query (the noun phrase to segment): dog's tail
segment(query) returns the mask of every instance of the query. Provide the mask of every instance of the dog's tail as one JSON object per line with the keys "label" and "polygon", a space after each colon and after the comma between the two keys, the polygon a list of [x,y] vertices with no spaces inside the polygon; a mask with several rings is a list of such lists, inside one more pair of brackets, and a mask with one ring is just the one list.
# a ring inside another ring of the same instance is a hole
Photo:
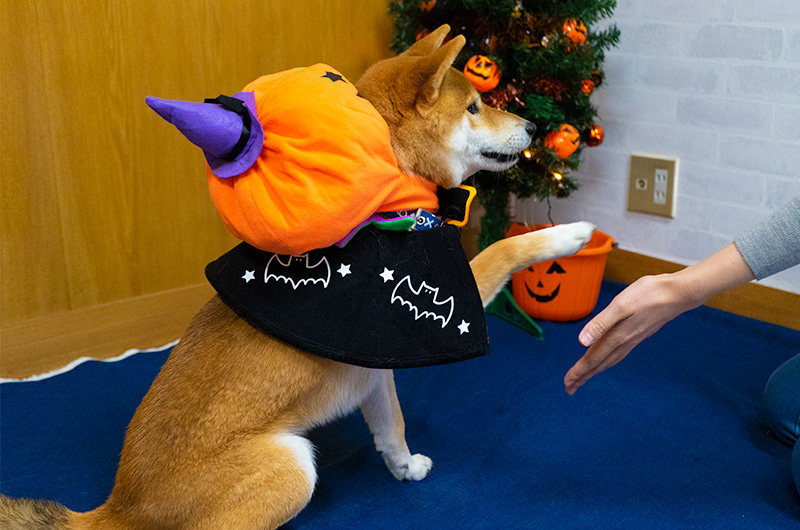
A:
{"label": "dog's tail", "polygon": [[91,512],[84,514],[73,512],[62,505],[52,501],[43,500],[17,499],[0,495],[0,527],[4,530],[79,530],[85,528],[95,528],[89,522]]}
{"label": "dog's tail", "polygon": [[42,501],[26,499],[15,499],[0,495],[0,528],[11,530],[36,530],[68,528],[69,521],[71,512],[65,507],[52,501]]}

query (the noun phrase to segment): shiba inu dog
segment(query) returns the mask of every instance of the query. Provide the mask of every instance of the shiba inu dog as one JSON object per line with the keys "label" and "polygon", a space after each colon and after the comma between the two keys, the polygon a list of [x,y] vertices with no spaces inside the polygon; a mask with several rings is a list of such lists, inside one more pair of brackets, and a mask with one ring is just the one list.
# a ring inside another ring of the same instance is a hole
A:
{"label": "shiba inu dog", "polygon": [[[431,458],[409,452],[404,433],[405,428],[391,370],[365,368],[312,355],[255,329],[216,296],[199,312],[161,370],[135,414],[127,432],[114,488],[105,504],[88,513],[76,513],[54,503],[0,498],[0,525],[4,528],[135,529],[274,529],[292,518],[309,502],[317,482],[313,450],[303,433],[360,408],[389,471],[399,480],[423,480],[433,468]],[[462,74],[450,66],[466,41],[459,35],[442,45],[450,27],[443,26],[398,56],[377,63],[356,83],[359,93],[375,107],[390,127],[392,147],[402,170],[450,189],[478,170],[502,171],[512,166],[531,141],[534,125],[518,117],[484,106],[477,91]],[[499,241],[469,262],[484,307],[508,281],[510,274],[535,262],[574,254],[588,242],[594,228],[590,223],[571,223]],[[454,304],[432,287],[405,279],[405,292],[425,290],[443,316],[433,319],[437,326],[450,320]]]}

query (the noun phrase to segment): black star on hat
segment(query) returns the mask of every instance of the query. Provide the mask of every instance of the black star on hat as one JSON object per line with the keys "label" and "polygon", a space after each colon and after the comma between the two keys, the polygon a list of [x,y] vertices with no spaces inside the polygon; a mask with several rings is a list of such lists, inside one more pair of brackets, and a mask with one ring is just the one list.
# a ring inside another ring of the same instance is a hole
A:
{"label": "black star on hat", "polygon": [[344,78],[340,75],[337,74],[329,71],[324,75],[322,77],[332,80],[332,82],[341,81],[346,82]]}

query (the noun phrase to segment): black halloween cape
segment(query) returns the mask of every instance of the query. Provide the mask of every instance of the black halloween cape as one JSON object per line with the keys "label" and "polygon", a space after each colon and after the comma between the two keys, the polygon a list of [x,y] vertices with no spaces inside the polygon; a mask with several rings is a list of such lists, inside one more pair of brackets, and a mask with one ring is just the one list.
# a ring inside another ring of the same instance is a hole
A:
{"label": "black halloween cape", "polygon": [[488,353],[488,339],[484,313],[479,294],[460,241],[460,230],[448,223],[430,230],[406,232],[383,231],[369,225],[361,230],[342,248],[334,246],[295,256],[272,254],[243,243],[205,267],[207,278],[225,303],[257,329],[304,350],[336,361],[372,368],[404,368],[428,366],[466,360]]}

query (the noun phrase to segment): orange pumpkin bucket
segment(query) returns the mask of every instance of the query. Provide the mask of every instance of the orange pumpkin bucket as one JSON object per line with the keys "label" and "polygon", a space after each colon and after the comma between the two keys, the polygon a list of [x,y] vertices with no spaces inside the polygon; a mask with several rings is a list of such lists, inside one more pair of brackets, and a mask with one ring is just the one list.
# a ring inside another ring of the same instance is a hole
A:
{"label": "orange pumpkin bucket", "polygon": [[[594,308],[598,299],[608,253],[611,251],[614,239],[601,231],[595,231],[586,247],[573,256],[537,263],[512,275],[512,293],[517,304],[529,315],[535,318],[552,321],[571,321],[578,320],[588,315]],[[547,227],[550,225],[537,225],[530,227],[515,223],[507,232],[507,238]]]}

